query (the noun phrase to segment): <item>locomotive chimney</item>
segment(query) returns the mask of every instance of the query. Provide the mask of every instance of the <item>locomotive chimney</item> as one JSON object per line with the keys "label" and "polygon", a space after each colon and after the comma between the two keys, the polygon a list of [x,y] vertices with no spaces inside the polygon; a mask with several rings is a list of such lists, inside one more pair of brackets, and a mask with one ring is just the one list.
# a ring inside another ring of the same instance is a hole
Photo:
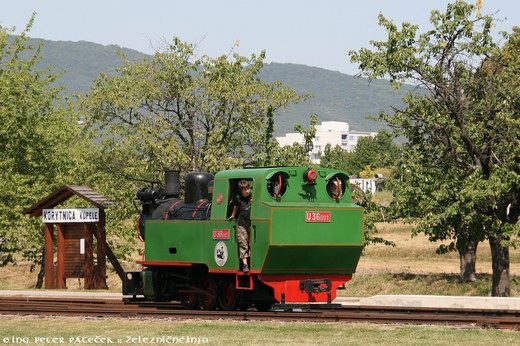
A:
{"label": "locomotive chimney", "polygon": [[180,180],[179,175],[180,171],[176,170],[165,170],[165,187],[164,194],[165,198],[178,198],[180,194]]}

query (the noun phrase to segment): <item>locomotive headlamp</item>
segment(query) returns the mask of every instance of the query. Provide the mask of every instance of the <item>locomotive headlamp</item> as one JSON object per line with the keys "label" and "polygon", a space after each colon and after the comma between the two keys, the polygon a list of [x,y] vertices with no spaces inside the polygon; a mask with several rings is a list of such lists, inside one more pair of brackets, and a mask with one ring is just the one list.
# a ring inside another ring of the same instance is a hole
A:
{"label": "locomotive headlamp", "polygon": [[310,183],[314,183],[318,176],[318,174],[316,170],[312,168],[310,168],[305,171],[304,176],[305,181],[309,182]]}
{"label": "locomotive headlamp", "polygon": [[154,201],[163,197],[164,193],[164,190],[160,187],[156,188],[143,188],[139,190],[136,194],[136,197],[143,203],[149,203]]}

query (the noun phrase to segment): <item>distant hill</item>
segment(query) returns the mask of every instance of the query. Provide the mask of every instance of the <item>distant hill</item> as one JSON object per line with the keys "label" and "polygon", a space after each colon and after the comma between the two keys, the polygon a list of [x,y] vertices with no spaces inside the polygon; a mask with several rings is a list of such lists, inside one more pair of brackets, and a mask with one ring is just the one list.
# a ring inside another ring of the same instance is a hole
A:
{"label": "distant hill", "polygon": [[106,46],[90,42],[82,41],[77,42],[67,41],[52,41],[40,39],[31,39],[30,44],[44,44],[42,54],[44,58],[41,65],[54,67],[54,71],[64,71],[63,76],[59,79],[58,84],[66,87],[68,93],[86,93],[90,88],[93,80],[103,71],[111,74],[114,73],[117,67],[122,65],[122,58],[118,55],[123,52],[131,61],[137,61],[151,57],[135,50],[120,47],[116,45],[112,45]]}
{"label": "distant hill", "polygon": [[[321,121],[331,120],[348,122],[353,130],[368,131],[376,131],[385,128],[385,124],[367,119],[367,115],[377,115],[380,110],[391,111],[391,106],[398,107],[402,105],[401,99],[411,87],[409,86],[397,91],[392,90],[387,81],[380,80],[369,83],[366,78],[357,78],[339,72],[303,65],[284,63],[271,63],[265,65],[260,77],[266,81],[279,81],[296,90],[299,94],[310,93],[313,97],[282,112],[276,120],[275,127],[276,135],[294,131],[294,126],[297,122],[307,127],[311,113],[316,113]],[[101,72],[114,73],[116,68],[122,64],[122,60],[119,54],[124,52],[130,60],[137,61],[151,57],[135,50],[112,45],[106,46],[89,42],[53,41],[38,39],[32,39],[32,43],[44,43],[42,52],[44,59],[42,63],[45,66],[52,66],[58,71],[63,69],[64,73],[57,84],[65,86],[68,93],[84,93],[90,89],[92,81]]]}
{"label": "distant hill", "polygon": [[385,124],[366,118],[371,115],[375,116],[382,110],[391,111],[391,107],[401,107],[403,104],[401,100],[407,91],[411,90],[412,86],[406,86],[396,92],[391,88],[388,81],[378,80],[370,82],[365,78],[358,78],[338,72],[304,65],[271,63],[264,66],[261,76],[266,81],[280,81],[294,89],[299,93],[312,93],[312,98],[294,106],[282,114],[278,120],[279,128],[277,132],[294,132],[293,127],[296,122],[307,125],[311,114],[316,113],[321,121],[345,121],[349,123],[352,130],[369,131],[376,131],[386,128]]}

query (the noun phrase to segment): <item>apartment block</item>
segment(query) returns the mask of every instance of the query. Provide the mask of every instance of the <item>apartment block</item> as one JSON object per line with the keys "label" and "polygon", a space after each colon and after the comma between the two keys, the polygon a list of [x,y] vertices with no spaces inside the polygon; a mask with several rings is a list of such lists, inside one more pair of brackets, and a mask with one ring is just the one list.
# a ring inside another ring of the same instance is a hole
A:
{"label": "apartment block", "polygon": [[[374,136],[378,133],[372,132],[351,131],[348,123],[335,121],[326,121],[316,126],[316,135],[313,141],[313,147],[309,154],[313,163],[319,164],[321,157],[326,145],[330,144],[332,148],[339,146],[349,152],[354,150],[360,137]],[[284,136],[276,138],[281,147],[298,143],[304,146],[304,138],[302,134],[298,133],[288,133]]]}

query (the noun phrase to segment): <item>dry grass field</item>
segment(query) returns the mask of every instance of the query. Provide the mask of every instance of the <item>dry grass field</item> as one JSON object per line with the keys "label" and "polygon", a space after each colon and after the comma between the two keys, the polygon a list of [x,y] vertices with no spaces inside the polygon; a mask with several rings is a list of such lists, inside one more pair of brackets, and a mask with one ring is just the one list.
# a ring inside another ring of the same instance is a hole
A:
{"label": "dry grass field", "polygon": [[[491,291],[491,251],[487,242],[480,243],[477,252],[477,282],[463,284],[459,282],[459,268],[460,264],[457,252],[440,255],[436,254],[436,250],[441,243],[430,243],[425,235],[411,236],[411,226],[400,223],[381,223],[377,225],[380,236],[395,243],[395,247],[380,245],[371,245],[365,249],[365,253],[360,260],[356,274],[351,282],[346,285],[346,290],[337,294],[341,296],[357,296],[362,297],[380,294],[409,294],[489,296]],[[520,296],[520,249],[510,248],[511,296]]]}
{"label": "dry grass field", "polygon": [[[382,223],[377,225],[380,236],[396,243],[395,247],[380,245],[370,245],[360,260],[357,271],[352,281],[345,285],[347,289],[339,292],[339,296],[369,296],[377,294],[424,294],[447,295],[476,295],[485,296],[489,295],[491,284],[491,256],[489,246],[486,242],[479,244],[477,266],[477,283],[463,284],[458,283],[459,263],[458,254],[454,252],[444,255],[437,255],[435,251],[439,244],[429,242],[424,235],[411,236],[411,226],[400,223]],[[8,265],[0,268],[0,289],[33,289],[36,278],[36,272],[30,272],[29,264],[19,261],[17,265]],[[512,296],[520,296],[520,249],[511,249],[510,255],[511,261]],[[116,273],[110,270],[108,274],[108,284],[110,292],[121,292],[121,283]],[[70,290],[81,290],[84,281],[80,279],[67,279],[67,285]],[[139,270],[140,266],[132,262],[127,262],[122,264],[126,270]]]}
{"label": "dry grass field", "polygon": [[[400,223],[379,223],[377,226],[379,233],[382,237],[395,243],[395,247],[380,245],[372,245],[367,248],[364,255],[359,262],[358,273],[394,273],[407,272],[419,274],[432,273],[458,274],[460,262],[457,252],[441,255],[436,255],[436,250],[441,243],[433,243],[428,241],[427,237],[421,234],[414,237],[411,236],[411,226]],[[477,252],[477,272],[483,274],[491,274],[491,252],[487,241],[479,244]],[[511,275],[520,276],[520,249],[510,249]]]}

